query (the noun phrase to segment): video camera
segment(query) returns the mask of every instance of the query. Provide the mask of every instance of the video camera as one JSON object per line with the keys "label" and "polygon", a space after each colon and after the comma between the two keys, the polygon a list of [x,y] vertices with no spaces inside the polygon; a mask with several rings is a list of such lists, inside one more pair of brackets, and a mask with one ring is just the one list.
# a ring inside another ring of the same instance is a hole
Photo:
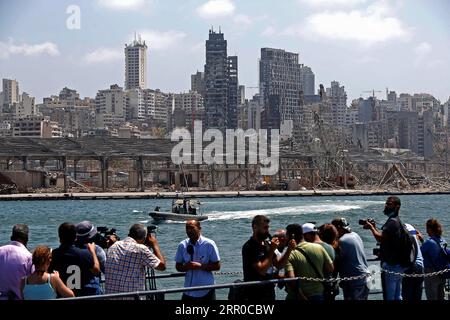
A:
{"label": "video camera", "polygon": [[[108,227],[104,226],[101,226],[97,227],[97,234],[94,240],[94,242],[102,248],[105,249],[109,248],[115,241],[119,241],[121,239],[117,236],[116,231],[115,227],[110,229]],[[110,239],[113,237],[114,235],[114,239]]]}
{"label": "video camera", "polygon": [[369,223],[373,225],[374,225],[376,224],[375,220],[371,218],[368,218],[364,220],[362,219],[361,218],[358,222],[358,224],[363,226],[368,224]]}
{"label": "video camera", "polygon": [[147,233],[150,234],[155,234],[157,229],[159,228],[155,225],[151,225],[153,224],[147,226]]}

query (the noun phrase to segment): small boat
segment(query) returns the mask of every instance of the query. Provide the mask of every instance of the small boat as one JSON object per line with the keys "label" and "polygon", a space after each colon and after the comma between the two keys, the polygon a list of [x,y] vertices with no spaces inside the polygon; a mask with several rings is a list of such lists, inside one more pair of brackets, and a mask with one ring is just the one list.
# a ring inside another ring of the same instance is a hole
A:
{"label": "small boat", "polygon": [[152,211],[148,214],[156,221],[162,221],[166,220],[177,221],[196,220],[200,221],[207,220],[208,216],[203,215],[199,214],[200,201],[193,199],[174,199],[172,203],[172,208],[170,212],[164,211],[160,211],[160,207],[157,207]]}

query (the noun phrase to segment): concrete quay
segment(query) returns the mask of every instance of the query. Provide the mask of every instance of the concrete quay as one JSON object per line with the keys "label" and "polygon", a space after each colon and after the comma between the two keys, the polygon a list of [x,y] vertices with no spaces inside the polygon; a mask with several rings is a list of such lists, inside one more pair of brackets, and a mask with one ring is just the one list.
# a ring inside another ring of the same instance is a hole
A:
{"label": "concrete quay", "polygon": [[115,192],[93,193],[44,193],[16,194],[0,195],[0,201],[22,201],[45,200],[112,200],[135,199],[171,199],[184,196],[194,198],[226,198],[249,197],[304,197],[327,196],[364,196],[387,195],[429,195],[450,194],[450,190],[440,191],[400,191],[376,190],[372,191],[364,190],[344,190],[313,190],[291,191],[201,191],[178,193],[180,192]]}

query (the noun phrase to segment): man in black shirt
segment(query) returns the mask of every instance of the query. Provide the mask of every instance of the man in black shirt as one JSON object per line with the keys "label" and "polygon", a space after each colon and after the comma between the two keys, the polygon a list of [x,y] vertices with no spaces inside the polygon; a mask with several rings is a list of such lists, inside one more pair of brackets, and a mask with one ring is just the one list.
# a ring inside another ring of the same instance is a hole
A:
{"label": "man in black shirt", "polygon": [[81,296],[92,295],[92,291],[85,287],[86,284],[90,283],[92,277],[100,273],[100,265],[95,250],[95,243],[90,243],[86,244],[87,249],[82,249],[78,248],[74,245],[76,237],[76,232],[75,225],[67,222],[59,226],[58,233],[60,240],[60,246],[52,252],[52,260],[49,269],[50,272],[55,270],[58,271],[61,279],[68,287],[74,291],[75,296]]}
{"label": "man in black shirt", "polygon": [[[273,279],[273,274],[268,273],[268,270],[271,270],[276,257],[274,253],[279,243],[278,238],[274,237],[271,241],[266,238],[270,237],[269,230],[269,224],[270,220],[266,216],[258,215],[253,218],[252,222],[253,236],[243,245],[242,250],[244,281],[259,281]],[[268,284],[266,285],[250,286],[245,288],[246,298],[250,300],[268,301],[275,300],[275,292],[273,284]]]}
{"label": "man in black shirt", "polygon": [[[399,273],[403,273],[406,269],[400,265],[401,249],[399,245],[402,227],[399,218],[399,212],[401,203],[399,198],[391,196],[386,200],[384,212],[388,219],[382,227],[381,233],[372,222],[367,222],[363,229],[370,229],[372,232],[375,238],[380,244],[380,256],[382,268],[386,270]],[[402,277],[391,273],[382,273],[384,297],[385,300],[402,300],[401,291]]]}

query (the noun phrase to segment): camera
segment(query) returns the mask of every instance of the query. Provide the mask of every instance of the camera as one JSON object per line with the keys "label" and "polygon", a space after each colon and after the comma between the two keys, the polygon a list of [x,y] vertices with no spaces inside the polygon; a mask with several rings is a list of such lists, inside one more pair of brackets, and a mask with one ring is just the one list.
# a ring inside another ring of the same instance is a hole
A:
{"label": "camera", "polygon": [[148,225],[147,228],[147,233],[150,234],[155,234],[157,229],[158,229],[158,227],[154,225]]}
{"label": "camera", "polygon": [[[109,229],[108,227],[104,226],[101,226],[97,227],[97,234],[94,240],[95,243],[102,248],[105,249],[109,248],[114,242],[120,240],[116,233],[116,229],[113,228]],[[113,235],[114,239],[111,239]]]}
{"label": "camera", "polygon": [[358,222],[358,224],[363,226],[368,224],[369,223],[373,225],[377,224],[376,223],[374,219],[370,218],[364,220],[362,219],[361,218]]}

